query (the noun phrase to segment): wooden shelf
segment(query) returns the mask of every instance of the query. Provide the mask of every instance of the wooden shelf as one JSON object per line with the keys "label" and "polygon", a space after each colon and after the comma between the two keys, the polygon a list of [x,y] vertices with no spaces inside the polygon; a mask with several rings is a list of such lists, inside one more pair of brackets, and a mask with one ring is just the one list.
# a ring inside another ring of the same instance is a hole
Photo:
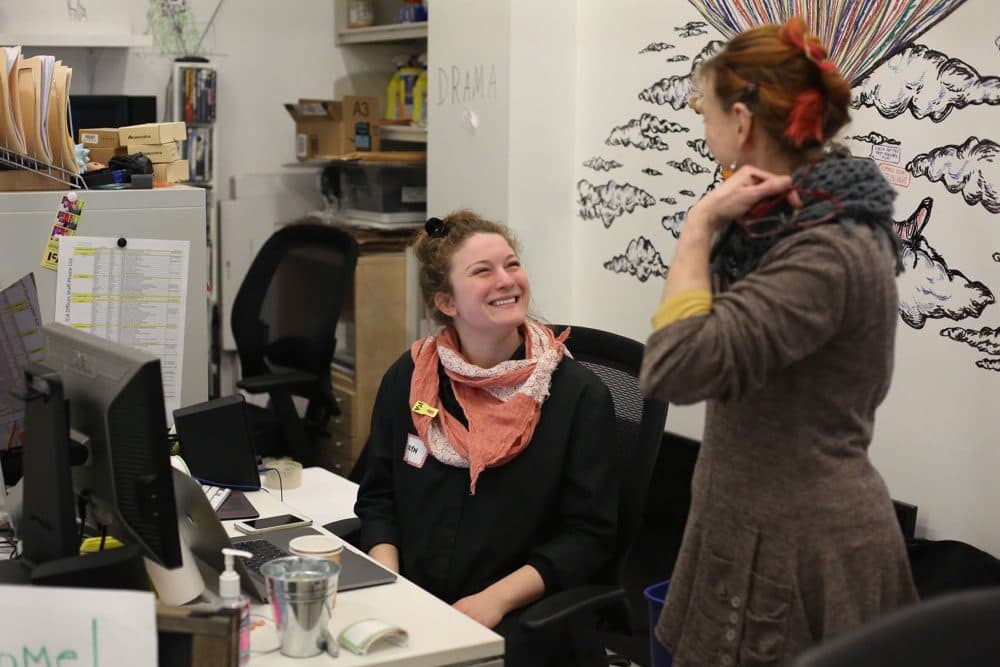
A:
{"label": "wooden shelf", "polygon": [[11,45],[19,45],[23,47],[78,47],[113,48],[151,47],[153,43],[152,35],[118,34],[96,34],[78,33],[56,34],[13,34],[1,33],[0,38],[0,44]]}
{"label": "wooden shelf", "polygon": [[403,23],[378,25],[365,28],[352,28],[340,30],[338,34],[338,44],[355,44],[389,42],[424,39],[428,38],[428,26],[426,22]]}

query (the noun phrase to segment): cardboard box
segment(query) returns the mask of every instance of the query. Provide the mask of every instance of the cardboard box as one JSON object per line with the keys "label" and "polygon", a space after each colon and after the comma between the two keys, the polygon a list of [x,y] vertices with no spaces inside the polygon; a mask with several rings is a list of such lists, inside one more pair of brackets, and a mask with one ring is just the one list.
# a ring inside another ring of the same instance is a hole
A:
{"label": "cardboard box", "polygon": [[112,157],[127,155],[127,147],[118,146],[114,147],[90,147],[89,161],[101,163],[107,165]]}
{"label": "cardboard box", "polygon": [[162,144],[129,144],[127,148],[127,154],[132,155],[138,153],[142,153],[154,163],[169,163],[179,160],[181,156],[177,142],[174,141]]}
{"label": "cardboard box", "polygon": [[119,146],[119,132],[118,128],[92,128],[88,129],[80,129],[78,133],[79,138],[79,142],[88,148],[114,148]]}
{"label": "cardboard box", "polygon": [[[379,104],[378,98],[365,96],[345,96],[342,101],[301,99],[295,104],[285,104],[286,109],[295,121],[295,146],[296,157],[300,160],[307,160],[312,158],[336,156],[354,152],[355,123],[366,122],[373,126],[377,123]],[[372,150],[377,150],[377,132],[372,132]]]}
{"label": "cardboard box", "polygon": [[167,163],[153,163],[153,183],[173,183],[181,181],[185,181],[189,179],[189,164],[186,159],[182,159]]}
{"label": "cardboard box", "polygon": [[187,136],[185,122],[179,121],[177,122],[152,123],[122,127],[118,129],[120,145],[143,144],[164,144],[169,142],[186,140]]}

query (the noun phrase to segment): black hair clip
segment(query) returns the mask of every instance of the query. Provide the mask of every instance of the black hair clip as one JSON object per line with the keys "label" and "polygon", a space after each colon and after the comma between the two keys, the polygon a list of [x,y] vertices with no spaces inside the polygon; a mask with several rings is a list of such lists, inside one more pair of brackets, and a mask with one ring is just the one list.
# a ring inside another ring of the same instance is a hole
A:
{"label": "black hair clip", "polygon": [[440,218],[432,217],[427,220],[425,224],[425,230],[430,237],[435,238],[443,238],[448,232],[448,228]]}

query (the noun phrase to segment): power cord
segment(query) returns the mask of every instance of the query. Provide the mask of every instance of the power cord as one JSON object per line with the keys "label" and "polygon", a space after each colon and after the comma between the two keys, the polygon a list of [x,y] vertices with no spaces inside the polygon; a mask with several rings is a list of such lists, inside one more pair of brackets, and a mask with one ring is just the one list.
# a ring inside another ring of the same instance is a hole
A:
{"label": "power cord", "polygon": [[277,477],[279,486],[279,498],[283,503],[283,484],[282,480],[281,473],[276,467],[261,467],[258,469],[258,473],[266,473],[273,470]]}

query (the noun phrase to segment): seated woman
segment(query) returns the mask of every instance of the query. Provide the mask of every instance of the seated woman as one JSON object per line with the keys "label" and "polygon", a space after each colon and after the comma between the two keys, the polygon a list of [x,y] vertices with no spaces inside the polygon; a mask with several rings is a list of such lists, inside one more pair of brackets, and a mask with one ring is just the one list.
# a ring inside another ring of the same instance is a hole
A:
{"label": "seated woman", "polygon": [[516,242],[507,227],[462,210],[441,220],[432,218],[414,242],[423,297],[429,312],[444,327],[437,335],[418,340],[384,375],[375,405],[366,453],[368,467],[361,484],[355,510],[361,521],[361,545],[372,557],[506,638],[507,664],[585,664],[586,658],[555,658],[554,653],[580,646],[578,641],[521,634],[515,611],[552,592],[589,581],[608,563],[613,553],[617,526],[618,469],[614,451],[614,410],[609,390],[593,373],[567,355],[562,339],[527,315],[531,286],[516,252]]}

